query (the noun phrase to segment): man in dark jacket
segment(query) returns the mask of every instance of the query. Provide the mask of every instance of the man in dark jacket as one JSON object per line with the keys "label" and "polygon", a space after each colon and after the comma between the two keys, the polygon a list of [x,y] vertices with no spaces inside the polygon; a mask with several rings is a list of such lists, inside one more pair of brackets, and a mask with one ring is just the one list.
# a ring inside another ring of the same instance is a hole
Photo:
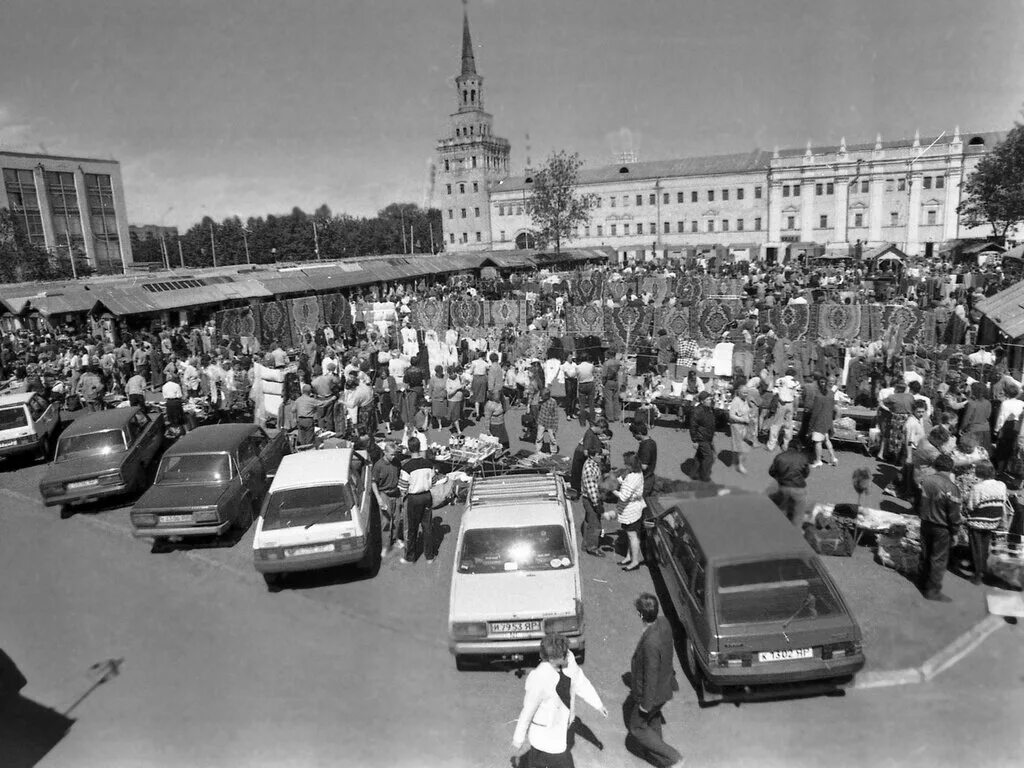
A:
{"label": "man in dark jacket", "polygon": [[672,698],[675,685],[675,675],[673,667],[674,644],[671,627],[665,616],[659,616],[659,602],[653,594],[643,592],[634,603],[645,629],[632,658],[631,667],[631,688],[627,726],[629,733],[649,760],[659,766],[681,765],[682,757],[678,751],[664,742],[662,735],[663,716],[660,709]]}
{"label": "man in dark jacket", "polygon": [[921,482],[921,496],[918,508],[921,521],[921,557],[920,588],[925,599],[942,602],[952,602],[950,598],[941,591],[944,574],[947,568],[950,548],[956,529],[962,521],[961,512],[962,501],[959,489],[953,479],[953,458],[943,453],[934,460],[935,473],[927,476]]}
{"label": "man in dark jacket", "polygon": [[713,442],[715,430],[715,411],[707,404],[711,394],[705,391],[698,394],[698,404],[692,414],[690,424],[690,435],[696,451],[694,460],[696,464],[696,481],[711,482],[711,471],[715,458]]}
{"label": "man in dark jacket", "polygon": [[775,457],[768,473],[777,483],[778,489],[769,495],[772,500],[793,524],[801,527],[806,520],[807,504],[806,480],[810,472],[810,464],[800,437],[794,437],[789,443],[785,451]]}

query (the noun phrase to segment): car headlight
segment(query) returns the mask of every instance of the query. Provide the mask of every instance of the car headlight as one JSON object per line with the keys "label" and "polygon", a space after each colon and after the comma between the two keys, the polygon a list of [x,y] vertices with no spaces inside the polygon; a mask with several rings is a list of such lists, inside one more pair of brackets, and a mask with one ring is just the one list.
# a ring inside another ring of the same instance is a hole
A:
{"label": "car headlight", "polygon": [[98,479],[101,484],[120,484],[122,481],[122,477],[119,470],[110,470],[102,473],[98,475]]}
{"label": "car headlight", "polygon": [[461,641],[485,638],[487,635],[487,626],[485,622],[456,622],[452,624],[451,630],[452,638],[457,641]]}
{"label": "car headlight", "polygon": [[573,615],[548,618],[544,622],[544,627],[546,632],[570,633],[577,633],[582,631],[583,621],[583,606],[581,600],[575,599],[575,612]]}
{"label": "car headlight", "polygon": [[58,482],[45,482],[40,485],[41,494],[47,496],[60,494],[64,488],[63,484]]}
{"label": "car headlight", "polygon": [[156,525],[157,519],[155,514],[149,513],[132,513],[131,518],[132,524],[138,527],[152,527]]}
{"label": "car headlight", "polygon": [[192,510],[193,517],[196,523],[216,523],[219,519],[218,507],[215,505],[211,506],[197,507]]}

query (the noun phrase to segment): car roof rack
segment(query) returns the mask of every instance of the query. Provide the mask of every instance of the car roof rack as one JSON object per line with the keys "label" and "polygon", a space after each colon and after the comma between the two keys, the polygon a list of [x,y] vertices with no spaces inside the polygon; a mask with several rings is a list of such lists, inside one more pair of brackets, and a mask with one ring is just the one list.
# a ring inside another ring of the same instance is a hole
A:
{"label": "car roof rack", "polygon": [[470,504],[474,506],[502,501],[513,501],[522,502],[559,500],[561,496],[561,485],[557,476],[553,474],[523,474],[489,478],[473,479],[469,493]]}

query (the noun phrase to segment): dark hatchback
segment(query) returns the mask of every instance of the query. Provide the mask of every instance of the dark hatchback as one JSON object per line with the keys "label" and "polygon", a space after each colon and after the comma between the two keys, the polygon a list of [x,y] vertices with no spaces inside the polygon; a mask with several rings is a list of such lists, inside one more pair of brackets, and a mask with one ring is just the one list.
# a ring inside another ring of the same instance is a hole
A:
{"label": "dark hatchback", "polygon": [[61,435],[57,443],[53,461],[48,467],[40,483],[40,492],[46,506],[66,506],[85,503],[123,494],[138,493],[146,488],[150,468],[164,446],[164,422],[161,414],[151,415],[139,408],[128,407],[106,410],[86,415],[74,420]]}
{"label": "dark hatchback", "polygon": [[762,495],[730,494],[701,500],[662,497],[653,501],[653,551],[662,579],[685,632],[685,662],[703,700],[712,702],[726,693],[772,695],[834,689],[849,684],[865,663],[861,631],[838,588],[817,555],[771,501]]}
{"label": "dark hatchback", "polygon": [[134,537],[158,539],[221,535],[233,526],[243,529],[248,528],[259,513],[260,506],[283,456],[290,451],[284,431],[271,435],[256,424],[220,424],[197,428],[178,440],[164,455],[158,468],[154,484],[133,506],[131,516]]}

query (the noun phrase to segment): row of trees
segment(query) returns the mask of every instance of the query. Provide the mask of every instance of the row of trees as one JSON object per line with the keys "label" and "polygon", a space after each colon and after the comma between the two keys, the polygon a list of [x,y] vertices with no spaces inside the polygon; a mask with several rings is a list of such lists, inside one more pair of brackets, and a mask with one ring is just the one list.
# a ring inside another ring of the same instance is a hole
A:
{"label": "row of trees", "polygon": [[356,256],[405,253],[430,253],[442,250],[441,215],[437,209],[424,210],[412,203],[394,203],[381,210],[375,218],[357,218],[345,214],[335,215],[326,204],[308,214],[297,207],[289,214],[281,216],[251,217],[244,221],[235,216],[218,223],[207,216],[174,240],[149,240],[132,242],[135,262],[164,262],[164,249],[171,266],[201,267],[214,265],[308,261],[317,259],[334,260]]}

